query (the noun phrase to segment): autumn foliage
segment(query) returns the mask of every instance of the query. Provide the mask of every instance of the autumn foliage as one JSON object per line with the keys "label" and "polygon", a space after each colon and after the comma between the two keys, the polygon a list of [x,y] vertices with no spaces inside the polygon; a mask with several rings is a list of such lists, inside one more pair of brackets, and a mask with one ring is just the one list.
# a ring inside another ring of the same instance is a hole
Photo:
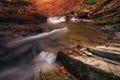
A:
{"label": "autumn foliage", "polygon": [[83,1],[85,0],[34,0],[33,3],[38,11],[43,14],[47,16],[48,16],[63,15],[70,12],[76,7],[78,10],[78,3],[82,2]]}

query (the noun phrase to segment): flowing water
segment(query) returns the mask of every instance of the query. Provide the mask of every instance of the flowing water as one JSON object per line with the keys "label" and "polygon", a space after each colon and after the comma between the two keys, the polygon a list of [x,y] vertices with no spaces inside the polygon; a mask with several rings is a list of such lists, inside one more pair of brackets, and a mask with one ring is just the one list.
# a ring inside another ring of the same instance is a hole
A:
{"label": "flowing water", "polygon": [[[10,42],[7,46],[9,46],[9,50],[3,51],[0,55],[2,54],[6,54],[6,56],[1,58],[0,60],[3,61],[8,61],[14,58],[13,60],[9,62],[9,64],[3,66],[0,66],[0,80],[32,80],[34,75],[42,71],[43,72],[49,71],[57,68],[58,65],[55,63],[56,55],[58,54],[56,54],[59,49],[68,46],[75,45],[79,44],[89,46],[95,46],[104,43],[106,39],[105,35],[100,31],[100,26],[93,25],[92,23],[88,23],[92,21],[87,21],[87,22],[84,20],[72,19],[72,20],[68,22],[63,22],[65,21],[64,17],[60,17],[62,18],[49,18],[48,21],[49,22],[39,26],[46,28],[47,32],[40,34],[32,36],[15,41]],[[0,65],[4,64],[2,63],[0,64]]]}

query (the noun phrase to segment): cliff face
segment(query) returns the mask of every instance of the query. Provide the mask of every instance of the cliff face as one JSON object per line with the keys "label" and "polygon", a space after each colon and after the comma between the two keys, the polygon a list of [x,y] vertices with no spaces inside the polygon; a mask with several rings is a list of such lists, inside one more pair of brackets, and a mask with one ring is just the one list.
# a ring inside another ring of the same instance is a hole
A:
{"label": "cliff face", "polygon": [[120,5],[120,0],[97,0],[97,2],[91,6],[90,5],[89,13],[89,17],[91,17],[93,19],[99,19],[98,24],[100,20],[100,24],[106,25],[105,24],[109,25],[114,24],[120,24],[120,7],[119,3]]}
{"label": "cliff face", "polygon": [[120,8],[119,3],[120,5],[120,0],[99,0],[95,3],[97,4],[94,4],[91,8],[90,13],[94,18],[95,15],[100,17],[103,16],[107,17],[108,16],[114,16],[116,14],[120,13]]}

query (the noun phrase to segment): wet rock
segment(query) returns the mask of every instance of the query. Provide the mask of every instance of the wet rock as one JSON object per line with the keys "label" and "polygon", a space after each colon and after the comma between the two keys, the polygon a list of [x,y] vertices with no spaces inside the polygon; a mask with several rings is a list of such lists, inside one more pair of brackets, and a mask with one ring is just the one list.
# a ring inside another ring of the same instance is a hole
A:
{"label": "wet rock", "polygon": [[72,12],[74,11],[70,12],[71,13],[67,14],[65,18],[66,18],[66,21],[68,21],[73,18],[82,19],[90,19],[88,13],[83,12],[85,13],[79,12]]}
{"label": "wet rock", "polygon": [[120,29],[119,25],[112,25],[108,26],[105,26],[100,29],[107,35],[108,41],[108,42],[119,43],[120,43],[120,37],[119,32],[120,34]]}
{"label": "wet rock", "polygon": [[90,19],[88,13],[84,13],[86,12],[82,13],[77,13],[76,18],[83,19]]}

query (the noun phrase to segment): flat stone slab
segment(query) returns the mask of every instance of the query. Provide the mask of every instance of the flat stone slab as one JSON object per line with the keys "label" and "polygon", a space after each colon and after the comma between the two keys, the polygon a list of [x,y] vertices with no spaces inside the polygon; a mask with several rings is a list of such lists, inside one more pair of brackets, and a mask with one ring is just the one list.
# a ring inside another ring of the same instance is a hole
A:
{"label": "flat stone slab", "polygon": [[[119,76],[120,78],[120,62],[115,60],[109,59],[110,58],[111,58],[113,54],[114,56],[113,57],[116,58],[117,57],[118,59],[120,55],[119,54],[111,53],[108,52],[108,53],[104,51],[100,50],[102,51],[100,51],[96,49],[92,49],[91,53],[92,51],[93,55],[92,56],[88,56],[87,54],[82,54],[82,55],[78,52],[76,52],[74,48],[72,49],[63,49],[63,53],[66,54],[73,59],[79,60],[81,62],[88,65],[103,71],[105,71],[105,72],[114,74],[115,76]],[[103,54],[103,56],[98,56],[102,54]],[[91,50],[91,48],[89,49]],[[71,54],[70,52],[71,50]],[[84,51],[82,52],[84,53]]]}
{"label": "flat stone slab", "polygon": [[69,55],[71,58],[79,60],[84,63],[91,66],[104,71],[110,73],[112,73],[117,76],[120,76],[120,64],[114,64],[107,62],[104,60],[101,59],[103,58],[95,57],[81,56]]}
{"label": "flat stone slab", "polygon": [[67,70],[80,80],[120,80],[120,65],[119,63],[115,63],[103,58],[92,55],[94,56],[90,57],[86,55],[81,55],[80,57],[80,55],[75,53],[71,54],[69,54],[63,51],[64,52],[58,52],[58,54],[57,61],[61,63]]}
{"label": "flat stone slab", "polygon": [[109,50],[104,49],[94,48],[90,48],[90,50],[94,55],[99,56],[103,58],[109,59],[115,61],[120,62],[120,52],[116,51],[112,51],[108,49]]}

